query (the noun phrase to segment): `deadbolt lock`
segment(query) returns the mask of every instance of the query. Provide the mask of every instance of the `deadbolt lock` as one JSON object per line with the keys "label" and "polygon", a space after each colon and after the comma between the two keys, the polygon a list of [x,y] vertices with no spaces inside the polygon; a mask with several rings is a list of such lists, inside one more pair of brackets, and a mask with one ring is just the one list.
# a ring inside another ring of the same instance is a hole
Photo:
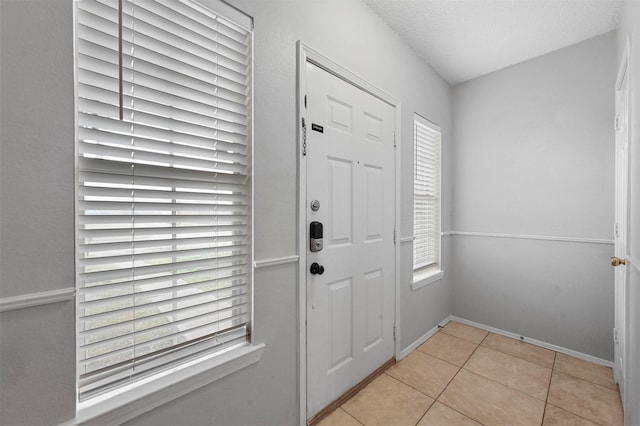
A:
{"label": "deadbolt lock", "polygon": [[322,223],[316,221],[310,222],[309,240],[310,238],[310,252],[320,252],[323,248],[323,227]]}

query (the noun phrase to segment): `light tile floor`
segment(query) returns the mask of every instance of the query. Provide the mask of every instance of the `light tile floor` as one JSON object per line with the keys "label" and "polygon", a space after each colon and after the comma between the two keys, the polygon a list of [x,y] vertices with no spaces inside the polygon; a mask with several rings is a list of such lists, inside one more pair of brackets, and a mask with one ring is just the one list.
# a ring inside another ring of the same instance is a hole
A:
{"label": "light tile floor", "polygon": [[598,365],[456,322],[451,322],[404,359],[390,368],[318,424],[322,426],[343,425],[521,425],[623,425],[623,416],[619,393],[610,368]]}

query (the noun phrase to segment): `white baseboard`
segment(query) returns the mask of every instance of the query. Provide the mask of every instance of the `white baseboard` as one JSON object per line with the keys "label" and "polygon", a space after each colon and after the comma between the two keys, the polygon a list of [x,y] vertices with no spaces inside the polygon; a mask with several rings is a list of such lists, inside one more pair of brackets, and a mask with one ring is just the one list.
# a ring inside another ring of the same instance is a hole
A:
{"label": "white baseboard", "polygon": [[450,315],[422,336],[408,346],[400,352],[399,357],[397,357],[396,361],[399,361],[403,359],[425,342],[427,340],[435,334],[450,321],[451,317]]}
{"label": "white baseboard", "polygon": [[455,316],[451,316],[447,319],[450,321],[455,321],[501,335],[519,340],[538,346],[575,357],[587,361],[608,367],[613,367],[613,362],[566,348],[524,336],[496,328]]}

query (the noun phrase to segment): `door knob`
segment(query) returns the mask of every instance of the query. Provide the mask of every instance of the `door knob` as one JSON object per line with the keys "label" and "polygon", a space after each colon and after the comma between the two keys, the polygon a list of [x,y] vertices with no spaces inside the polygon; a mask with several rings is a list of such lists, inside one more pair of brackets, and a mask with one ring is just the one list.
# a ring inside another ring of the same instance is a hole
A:
{"label": "door knob", "polygon": [[324,272],[324,267],[316,262],[315,262],[311,264],[310,269],[310,273],[313,275],[322,275]]}
{"label": "door knob", "polygon": [[626,259],[621,259],[615,256],[611,258],[611,265],[615,267],[619,266],[620,265],[626,265]]}

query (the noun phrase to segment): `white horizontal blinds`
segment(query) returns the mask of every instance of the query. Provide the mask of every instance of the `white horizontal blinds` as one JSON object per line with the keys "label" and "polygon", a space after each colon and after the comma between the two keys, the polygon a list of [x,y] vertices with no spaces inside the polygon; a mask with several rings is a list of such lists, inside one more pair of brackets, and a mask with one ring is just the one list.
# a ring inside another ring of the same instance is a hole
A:
{"label": "white horizontal blinds", "polygon": [[414,259],[413,264],[415,270],[433,266],[438,266],[440,257],[440,155],[441,133],[439,128],[417,119],[414,122]]}
{"label": "white horizontal blinds", "polygon": [[196,349],[245,340],[249,321],[250,241],[250,175],[251,33],[192,1],[110,0],[82,0],[76,3],[78,203],[78,329],[81,396],[86,395],[191,353]]}

